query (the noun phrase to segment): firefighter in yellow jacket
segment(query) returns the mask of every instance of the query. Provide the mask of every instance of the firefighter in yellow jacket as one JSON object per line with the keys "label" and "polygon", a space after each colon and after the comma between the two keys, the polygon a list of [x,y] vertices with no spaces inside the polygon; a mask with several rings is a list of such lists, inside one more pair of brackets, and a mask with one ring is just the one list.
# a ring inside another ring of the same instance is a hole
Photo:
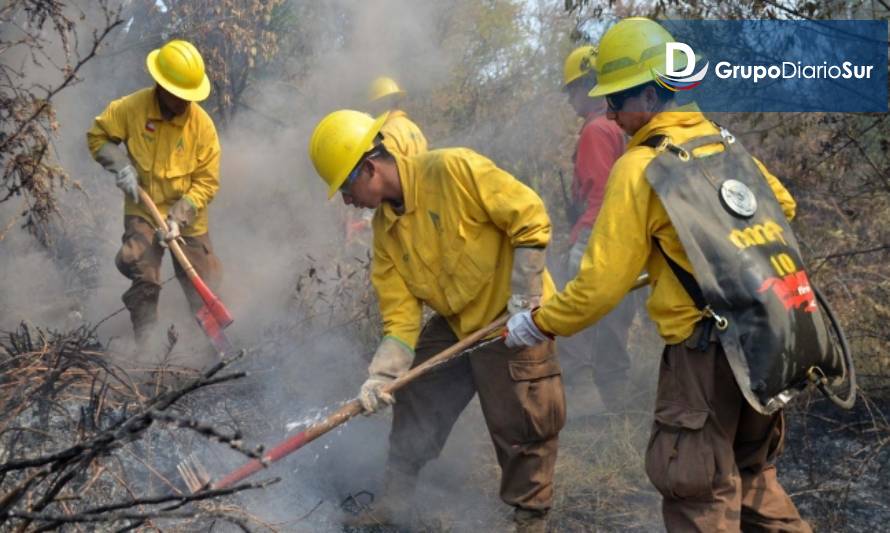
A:
{"label": "firefighter in yellow jacket", "polygon": [[[329,114],[316,127],[308,148],[314,166],[327,185],[330,197],[340,192],[346,205],[376,209],[373,221],[373,249],[372,282],[377,294],[383,322],[383,338],[369,366],[369,377],[361,387],[359,397],[368,414],[395,402],[384,493],[376,508],[348,522],[352,525],[404,524],[410,515],[411,497],[421,467],[439,455],[455,421],[477,391],[502,472],[500,497],[515,508],[514,517],[518,531],[544,531],[553,493],[552,486],[558,433],[564,423],[565,409],[561,374],[552,342],[530,349],[509,349],[500,340],[397,391],[394,397],[382,392],[380,387],[508,311],[514,313],[535,305],[553,292],[554,286],[543,264],[552,229],[542,201],[532,190],[482,156],[466,148],[439,149],[408,158],[389,151],[379,133],[387,115],[375,119],[358,111],[342,110]],[[422,305],[433,308],[435,315],[422,327]]]}
{"label": "firefighter in yellow jacket", "polygon": [[[130,313],[137,343],[143,346],[158,316],[157,306],[160,290],[160,269],[166,243],[179,238],[185,253],[198,273],[211,288],[217,288],[221,278],[221,266],[213,251],[208,233],[208,207],[219,187],[220,147],[212,118],[197,104],[209,95],[210,83],[205,73],[203,60],[197,49],[186,41],[174,40],[147,55],[147,67],[156,84],[114,101],[97,117],[87,133],[88,147],[93,157],[107,170],[115,175],[116,184],[124,193],[124,233],[116,261],[117,267],[133,284],[121,297]],[[145,190],[166,220],[169,231],[165,235],[156,229],[148,209],[139,201],[138,187]],[[174,261],[175,272],[194,311],[203,304],[179,265]]]}
{"label": "firefighter in yellow jacket", "polygon": [[[649,19],[631,18],[617,23],[602,37],[597,62],[598,83],[590,96],[606,96],[610,117],[631,136],[625,152],[612,168],[601,209],[577,277],[536,311],[520,313],[510,318],[506,343],[512,346],[533,346],[556,335],[569,336],[598,321],[624,297],[641,271],[648,271],[652,293],[646,306],[667,346],[663,353],[659,376],[653,432],[646,454],[646,473],[663,497],[663,514],[667,531],[810,531],[778,481],[773,463],[783,443],[782,411],[765,416],[747,403],[716,332],[728,328],[724,320],[697,302],[692,264],[672,217],[688,216],[687,221],[702,216],[688,204],[669,217],[665,202],[650,182],[651,162],[668,146],[688,161],[722,152],[721,139],[732,137],[709,121],[693,103],[679,108],[673,102],[673,93],[655,83],[653,69],[663,70],[666,43],[675,41],[665,29]],[[792,219],[796,204],[786,189],[759,161],[747,166],[759,181],[779,215]],[[726,204],[741,218],[751,204],[737,203],[729,196]],[[712,139],[689,153],[677,148],[707,136]],[[718,193],[703,180],[702,194],[718,202]]]}

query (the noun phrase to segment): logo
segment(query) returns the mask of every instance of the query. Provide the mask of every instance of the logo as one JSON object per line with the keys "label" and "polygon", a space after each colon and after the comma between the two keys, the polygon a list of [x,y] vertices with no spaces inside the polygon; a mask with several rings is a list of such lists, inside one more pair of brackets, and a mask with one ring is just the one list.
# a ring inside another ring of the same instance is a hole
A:
{"label": "logo", "polygon": [[155,132],[156,128],[155,124],[153,121],[149,120],[145,123],[145,130],[149,132]]}
{"label": "logo", "polygon": [[797,272],[789,274],[781,278],[773,277],[766,279],[758,290],[759,294],[770,290],[783,305],[786,310],[800,309],[808,313],[813,313],[818,309],[815,300],[815,295],[812,289],[805,271],[801,270]]}
{"label": "logo", "polygon": [[436,230],[441,233],[442,230],[440,222],[440,215],[432,211],[428,211],[430,217]]}
{"label": "logo", "polygon": [[[652,68],[655,80],[659,85],[673,92],[690,90],[700,85],[708,70],[709,62],[700,70],[694,74],[696,60],[692,48],[687,44],[679,42],[670,42],[665,44],[666,52],[666,58],[665,73],[661,73],[657,69]],[[675,53],[682,53],[686,58],[686,64],[680,71],[675,68]]]}

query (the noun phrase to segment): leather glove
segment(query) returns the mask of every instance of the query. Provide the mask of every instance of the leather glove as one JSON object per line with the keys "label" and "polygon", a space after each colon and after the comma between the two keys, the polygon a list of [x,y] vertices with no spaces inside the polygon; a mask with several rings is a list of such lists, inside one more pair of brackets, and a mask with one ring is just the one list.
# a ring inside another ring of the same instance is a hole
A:
{"label": "leather glove", "polygon": [[131,197],[135,203],[139,203],[139,192],[138,174],[132,165],[127,165],[116,174],[116,184],[123,192]]}
{"label": "leather glove", "polygon": [[410,367],[414,358],[414,352],[405,344],[391,337],[384,337],[377,349],[369,367],[369,377],[361,387],[358,398],[361,403],[366,415],[373,413],[386,406],[395,403],[393,395],[383,391],[382,387],[406,372]]}
{"label": "leather glove", "polygon": [[529,347],[537,345],[552,338],[540,330],[534,321],[530,310],[524,310],[512,316],[507,323],[507,334],[504,342],[506,346],[512,348]]}
{"label": "leather glove", "polygon": [[514,315],[518,312],[536,307],[540,304],[543,287],[543,273],[546,261],[546,253],[544,248],[514,248],[513,265],[511,276],[511,295],[507,305],[508,314]]}
{"label": "leather glove", "polygon": [[192,202],[187,196],[183,196],[172,205],[168,212],[168,219],[171,218],[177,222],[179,226],[184,227],[190,225],[194,220],[197,213],[197,209]]}
{"label": "leather glove", "polygon": [[139,203],[138,186],[138,174],[135,169],[131,164],[126,150],[114,142],[107,142],[96,152],[96,160],[108,171],[116,174],[116,185],[127,194],[131,196],[134,202]]}
{"label": "leather glove", "polygon": [[156,235],[159,244],[163,247],[168,247],[170,241],[180,238],[181,234],[179,224],[169,213],[165,221],[168,230],[165,233],[161,228],[157,228]]}

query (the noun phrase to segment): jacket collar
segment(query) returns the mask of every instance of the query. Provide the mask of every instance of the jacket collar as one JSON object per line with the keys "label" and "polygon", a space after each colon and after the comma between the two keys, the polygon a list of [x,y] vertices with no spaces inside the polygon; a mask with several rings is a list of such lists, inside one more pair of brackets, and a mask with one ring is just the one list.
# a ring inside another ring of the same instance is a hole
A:
{"label": "jacket collar", "polygon": [[648,138],[654,134],[659,133],[668,133],[663,130],[673,127],[691,127],[707,120],[702,113],[696,103],[693,102],[667,111],[660,112],[656,115],[632,136],[627,146],[628,149],[639,145]]}
{"label": "jacket collar", "polygon": [[406,158],[396,154],[393,154],[403,193],[403,210],[397,210],[393,204],[389,202],[385,202],[378,208],[382,210],[385,223],[385,229],[387,233],[398,220],[400,216],[412,213],[416,209],[417,199],[417,178],[418,170],[413,158]]}

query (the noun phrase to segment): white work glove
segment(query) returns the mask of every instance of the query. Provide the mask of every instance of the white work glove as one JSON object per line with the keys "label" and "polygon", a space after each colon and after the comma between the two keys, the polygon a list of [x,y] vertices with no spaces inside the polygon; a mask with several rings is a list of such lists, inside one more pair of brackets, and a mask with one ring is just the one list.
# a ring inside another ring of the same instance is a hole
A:
{"label": "white work glove", "polygon": [[163,247],[168,247],[170,241],[178,239],[181,235],[179,223],[169,215],[168,216],[165,221],[168,230],[165,233],[162,228],[157,228],[156,235],[159,244]]}
{"label": "white work glove", "polygon": [[507,310],[510,315],[514,315],[521,311],[530,309],[539,306],[543,289],[543,273],[546,261],[546,251],[542,248],[529,248],[521,247],[514,249],[513,264],[511,275],[511,295],[507,304]]}
{"label": "white work glove", "polygon": [[193,205],[186,197],[182,197],[172,205],[168,212],[166,220],[166,224],[168,228],[168,232],[158,231],[157,237],[161,246],[167,247],[170,241],[177,239],[181,236],[181,228],[189,225],[195,218],[197,211]]}
{"label": "white work glove", "polygon": [[139,203],[139,191],[138,174],[132,165],[127,165],[116,173],[116,184],[125,194],[130,196],[135,203]]}
{"label": "white work glove", "polygon": [[369,367],[369,377],[361,387],[358,398],[367,416],[386,406],[395,403],[393,395],[383,391],[382,387],[391,382],[409,370],[414,358],[414,352],[403,343],[391,337],[384,337],[377,349]]}
{"label": "white work glove", "polygon": [[531,311],[525,310],[514,315],[507,321],[507,334],[504,342],[506,346],[512,348],[529,347],[537,345],[547,341],[551,338],[541,331],[533,320]]}

